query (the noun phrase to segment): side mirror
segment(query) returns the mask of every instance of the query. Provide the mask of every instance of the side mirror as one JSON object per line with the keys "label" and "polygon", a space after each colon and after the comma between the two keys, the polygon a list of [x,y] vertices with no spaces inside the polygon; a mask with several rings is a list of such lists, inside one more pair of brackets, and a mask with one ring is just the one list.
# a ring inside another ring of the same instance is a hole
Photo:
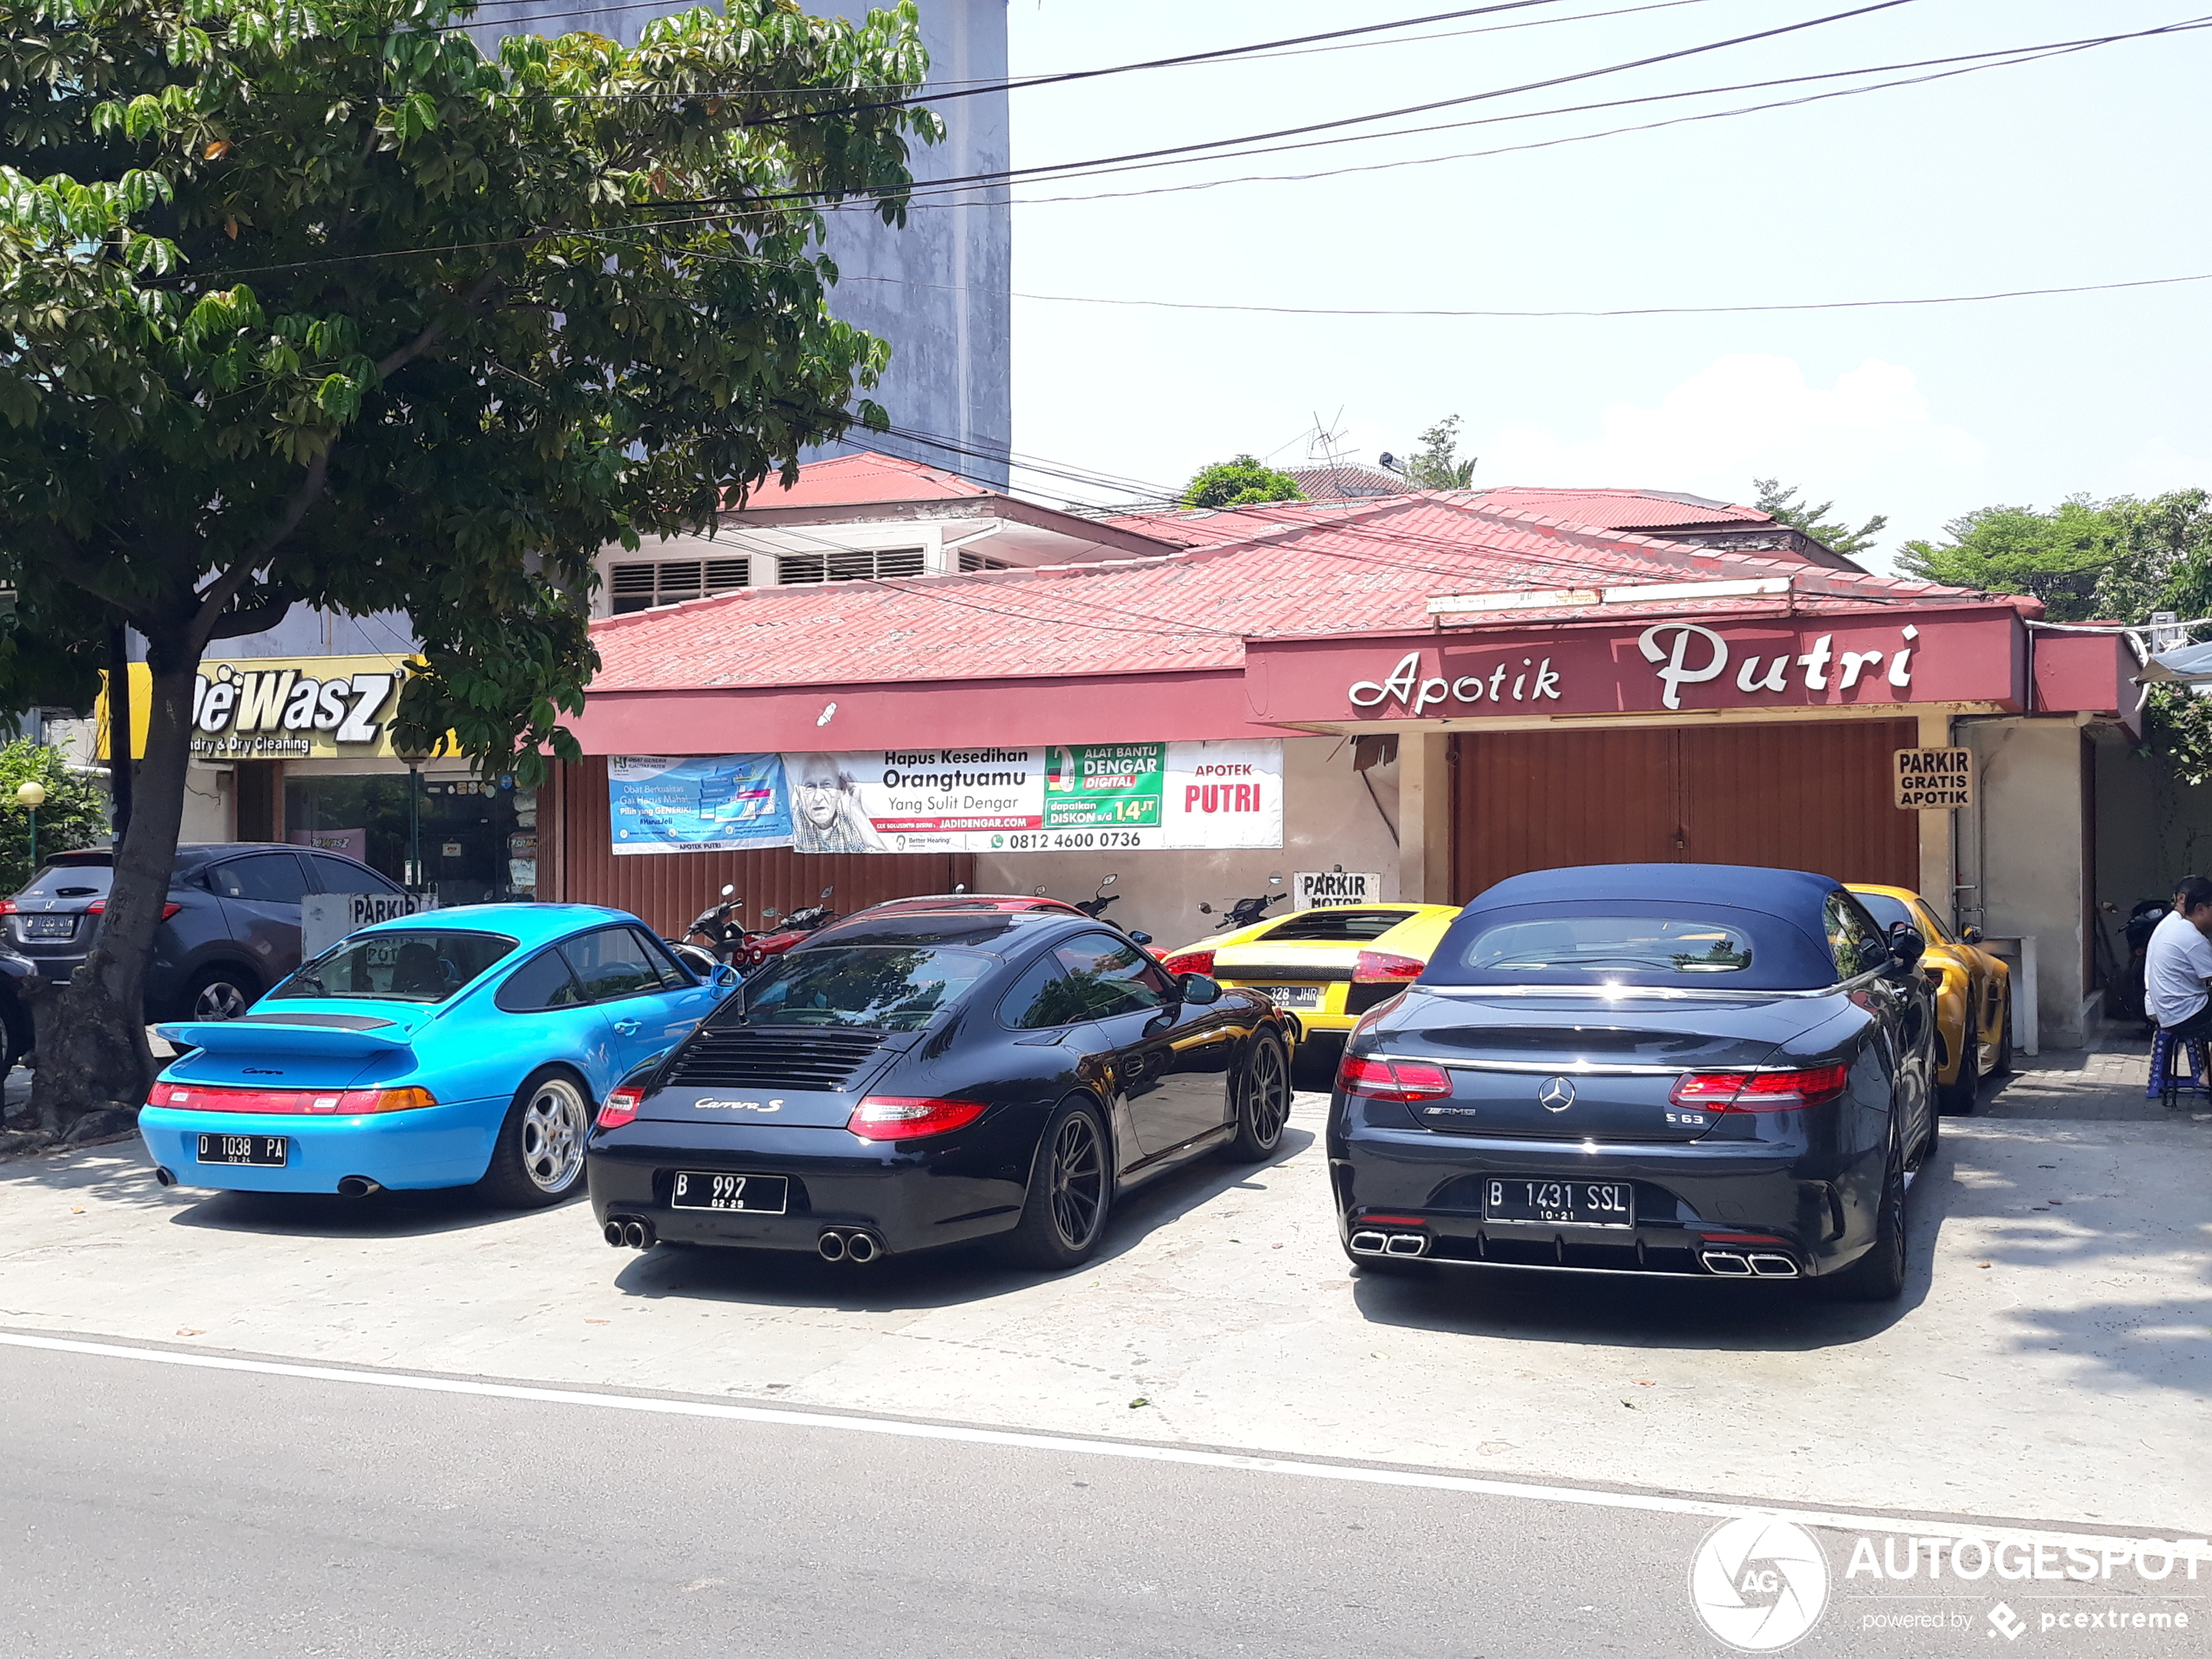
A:
{"label": "side mirror", "polygon": [[1047,887],[1042,884],[1033,887],[1033,895],[1042,897],[1047,895]]}
{"label": "side mirror", "polygon": [[833,895],[834,889],[833,886],[824,887],[819,895],[819,900],[825,902]]}
{"label": "side mirror", "polygon": [[1986,936],[1983,929],[1979,927],[1969,927],[1963,931],[1962,937],[1965,942],[1978,946],[1984,942]]}
{"label": "side mirror", "polygon": [[1892,968],[1901,978],[1918,969],[1921,958],[1927,948],[1925,937],[1911,925],[1900,922],[1891,927],[1888,938],[1892,955]]}
{"label": "side mirror", "polygon": [[1150,946],[1154,941],[1153,936],[1141,930],[1131,930],[1128,935],[1132,941],[1141,946]]}
{"label": "side mirror", "polygon": [[771,907],[760,913],[764,921],[772,923],[781,919],[784,914],[779,909]]}
{"label": "side mirror", "polygon": [[1223,995],[1223,988],[1217,981],[1206,974],[1192,973],[1180,975],[1177,982],[1183,1000],[1187,1005],[1198,1006],[1210,1005],[1219,1001]]}
{"label": "side mirror", "polygon": [[725,963],[718,963],[710,977],[710,982],[718,988],[725,990],[734,988],[741,983],[741,977],[733,967]]}
{"label": "side mirror", "polygon": [[1271,886],[1278,887],[1282,885],[1282,877],[1278,873],[1271,874],[1268,880]]}
{"label": "side mirror", "polygon": [[734,884],[725,884],[720,890],[720,896],[726,899],[732,896],[735,892]]}
{"label": "side mirror", "polygon": [[1212,907],[1210,903],[1202,900],[1196,908],[1202,914],[1212,914]]}
{"label": "side mirror", "polygon": [[1109,873],[1103,877],[1099,884],[1100,889],[1115,885],[1118,880],[1117,873]]}

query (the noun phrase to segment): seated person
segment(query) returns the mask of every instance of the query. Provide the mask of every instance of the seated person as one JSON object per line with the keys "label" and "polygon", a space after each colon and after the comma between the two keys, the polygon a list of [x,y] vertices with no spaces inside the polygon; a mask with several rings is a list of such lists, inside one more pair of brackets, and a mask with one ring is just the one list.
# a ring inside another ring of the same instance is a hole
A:
{"label": "seated person", "polygon": [[2146,1004],[2153,1018],[2169,1037],[2187,1041],[2212,1037],[2212,880],[2193,876],[2178,886],[2173,910],[2160,921],[2148,944],[2145,965]]}

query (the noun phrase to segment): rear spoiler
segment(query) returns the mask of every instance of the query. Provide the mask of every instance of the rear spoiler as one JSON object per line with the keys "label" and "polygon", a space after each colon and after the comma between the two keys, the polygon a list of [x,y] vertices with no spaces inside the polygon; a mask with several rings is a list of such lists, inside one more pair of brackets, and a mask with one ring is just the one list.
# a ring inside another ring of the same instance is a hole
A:
{"label": "rear spoiler", "polygon": [[308,1055],[368,1058],[407,1050],[411,1045],[412,1029],[394,1021],[357,1015],[249,1014],[233,1020],[185,1022],[158,1024],[154,1030],[172,1045],[223,1054]]}

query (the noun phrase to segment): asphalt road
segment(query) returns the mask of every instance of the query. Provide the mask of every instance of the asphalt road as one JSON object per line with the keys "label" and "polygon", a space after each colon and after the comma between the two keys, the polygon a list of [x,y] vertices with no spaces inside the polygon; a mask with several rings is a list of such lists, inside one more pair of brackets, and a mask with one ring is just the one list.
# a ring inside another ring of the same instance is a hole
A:
{"label": "asphalt road", "polygon": [[[0,1651],[44,1656],[751,1656],[833,1659],[1267,1655],[1517,1656],[1716,1654],[1690,1606],[1689,1562],[1716,1519],[1691,1504],[1632,1493],[1580,1504],[1542,1494],[1378,1481],[1173,1460],[1189,1452],[1116,1455],[1096,1442],[913,1433],[929,1398],[884,1398],[874,1419],[786,1420],[756,1406],[456,1384],[412,1388],[404,1373],[221,1369],[225,1358],[196,1352],[169,1364],[127,1353],[27,1348],[0,1340]],[[1858,1528],[1816,1524],[1831,1595],[1799,1654],[2195,1654],[2212,1611],[2212,1575],[2103,1589],[2061,1583],[1877,1584],[1846,1575]],[[2188,1613],[2194,1630],[2043,1629],[2047,1613]],[[1986,1620],[2000,1598],[2020,1618],[2024,1643],[1996,1640]],[[1898,1630],[1897,1616],[1934,1614],[1944,1629]]]}

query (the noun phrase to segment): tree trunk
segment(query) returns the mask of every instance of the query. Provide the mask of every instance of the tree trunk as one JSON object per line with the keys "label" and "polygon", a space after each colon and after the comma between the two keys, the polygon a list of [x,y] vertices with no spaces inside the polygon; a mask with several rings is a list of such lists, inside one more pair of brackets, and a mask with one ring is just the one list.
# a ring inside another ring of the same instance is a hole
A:
{"label": "tree trunk", "polygon": [[[91,1113],[107,1111],[135,1112],[144,1102],[156,1069],[148,1046],[143,1006],[143,976],[165,900],[179,833],[191,736],[198,653],[177,641],[155,640],[148,652],[152,684],[145,754],[138,773],[132,817],[115,850],[112,880],[94,948],[66,986],[34,1001],[37,1062],[31,1097],[39,1129],[64,1135]],[[131,732],[111,729],[111,745],[129,748]]]}

